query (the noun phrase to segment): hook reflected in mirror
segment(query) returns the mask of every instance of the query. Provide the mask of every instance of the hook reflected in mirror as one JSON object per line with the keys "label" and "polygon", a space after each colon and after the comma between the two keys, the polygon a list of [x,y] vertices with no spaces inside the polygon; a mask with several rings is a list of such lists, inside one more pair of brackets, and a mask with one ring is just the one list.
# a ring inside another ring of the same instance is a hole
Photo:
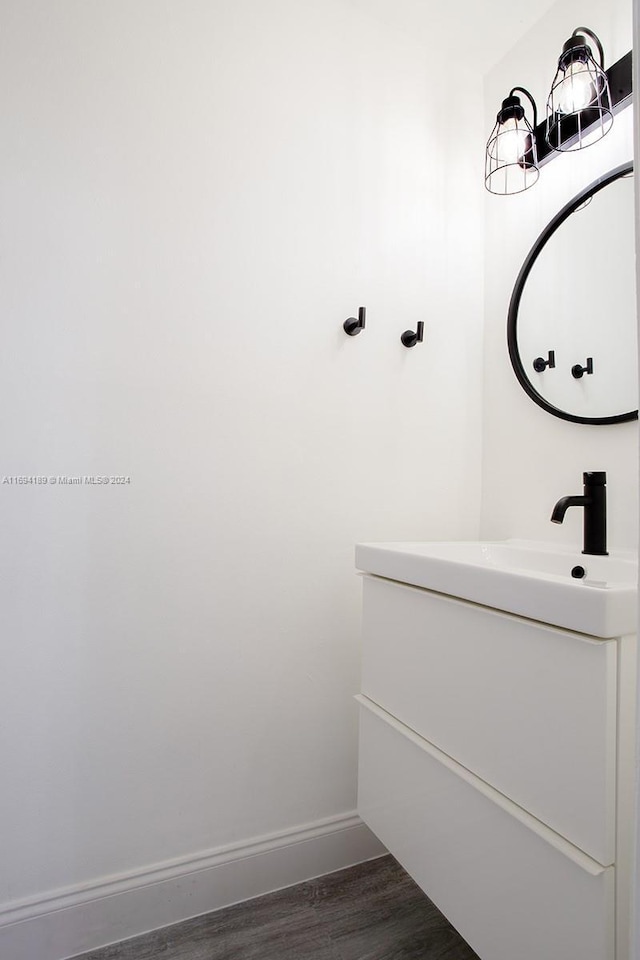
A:
{"label": "hook reflected in mirror", "polygon": [[546,360],[541,356],[536,358],[533,362],[533,367],[535,371],[540,373],[544,371],[547,367],[551,369],[555,368],[555,350],[548,350],[548,359]]}
{"label": "hook reflected in mirror", "polygon": [[586,361],[586,366],[581,366],[580,364],[576,364],[572,367],[571,371],[572,375],[575,379],[581,379],[584,374],[590,375],[593,374],[593,358],[589,357]]}

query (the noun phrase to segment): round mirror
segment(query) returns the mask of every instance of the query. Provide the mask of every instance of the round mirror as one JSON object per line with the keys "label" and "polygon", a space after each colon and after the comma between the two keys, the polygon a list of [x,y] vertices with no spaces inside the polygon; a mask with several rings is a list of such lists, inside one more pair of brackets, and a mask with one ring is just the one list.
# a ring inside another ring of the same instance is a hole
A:
{"label": "round mirror", "polygon": [[507,330],[508,348],[514,372],[527,394],[546,411],[563,419],[579,423],[608,424],[638,419],[636,287],[635,282],[635,233],[633,163],[626,163],[595,181],[562,209],[539,236],[521,268],[510,301]]}

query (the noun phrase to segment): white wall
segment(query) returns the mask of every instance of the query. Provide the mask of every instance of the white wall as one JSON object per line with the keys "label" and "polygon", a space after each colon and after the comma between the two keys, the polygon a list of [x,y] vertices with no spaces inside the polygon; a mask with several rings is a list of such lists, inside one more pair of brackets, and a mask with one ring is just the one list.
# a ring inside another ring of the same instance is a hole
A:
{"label": "white wall", "polygon": [[[127,486],[0,485],[2,650],[0,739],[2,859],[0,905],[37,904],[50,894],[354,810],[356,715],[351,696],[358,688],[359,585],[351,559],[356,540],[475,537],[479,531],[482,279],[479,240],[482,195],[427,73],[438,55],[336,0],[308,4],[292,0],[63,1],[4,0],[0,38],[0,308],[4,326],[0,359],[1,475],[10,476],[129,475]],[[482,147],[480,96],[468,85],[465,136]],[[355,339],[344,336],[342,321],[367,306],[367,330]],[[423,319],[426,342],[410,351],[400,346],[400,333]]]}
{"label": "white wall", "polygon": [[[640,796],[640,738],[638,734],[637,723],[635,770],[635,833],[634,842],[630,855],[633,862],[630,897],[630,941],[636,956],[640,953]],[[635,91],[640,84],[640,64],[638,58],[640,47],[640,0],[633,0],[633,47],[634,51],[633,80]],[[636,289],[638,305],[639,330],[640,328],[640,258],[636,256]],[[640,125],[636,122],[634,126],[634,154],[636,158],[640,156]],[[636,238],[640,236],[640,196],[635,192]],[[640,691],[640,658],[636,658],[636,691]],[[638,360],[640,369],[640,334],[639,343]]]}
{"label": "white wall", "polygon": [[[569,511],[561,528],[548,522],[553,505],[563,495],[581,493],[584,470],[606,470],[608,478],[609,543],[612,548],[635,548],[637,543],[638,439],[637,422],[605,426],[574,424],[549,415],[531,401],[518,384],[509,361],[506,339],[506,318],[512,288],[524,258],[545,225],[560,208],[600,174],[633,157],[632,108],[619,114],[610,133],[600,143],[578,153],[559,156],[543,167],[536,187],[516,197],[487,196],[485,206],[485,314],[486,318],[483,441],[483,481],[482,534],[488,537],[528,537],[580,546],[582,534],[581,511]],[[584,25],[594,30],[603,42],[607,66],[621,57],[632,47],[631,2],[619,0],[604,5],[593,0],[562,0],[529,32],[487,76],[485,84],[485,126],[489,132],[502,100],[516,84],[531,90],[542,115],[560,49],[575,27]],[[598,273],[598,264],[585,264],[584,283]]]}

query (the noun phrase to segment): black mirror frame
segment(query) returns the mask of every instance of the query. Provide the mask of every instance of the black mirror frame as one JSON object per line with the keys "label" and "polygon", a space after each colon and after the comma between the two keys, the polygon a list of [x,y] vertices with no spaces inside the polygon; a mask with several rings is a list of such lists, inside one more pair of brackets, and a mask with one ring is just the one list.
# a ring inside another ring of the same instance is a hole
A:
{"label": "black mirror frame", "polygon": [[536,260],[547,242],[563,222],[580,206],[605,187],[616,180],[633,172],[633,162],[628,162],[619,166],[597,179],[582,191],[560,210],[540,234],[526,258],[516,280],[509,306],[507,325],[507,340],[510,359],[515,375],[528,396],[545,411],[559,418],[576,423],[591,424],[612,424],[638,420],[638,410],[607,417],[584,417],[568,413],[550,404],[535,388],[528,378],[521,360],[517,344],[517,319],[520,302],[526,281]]}

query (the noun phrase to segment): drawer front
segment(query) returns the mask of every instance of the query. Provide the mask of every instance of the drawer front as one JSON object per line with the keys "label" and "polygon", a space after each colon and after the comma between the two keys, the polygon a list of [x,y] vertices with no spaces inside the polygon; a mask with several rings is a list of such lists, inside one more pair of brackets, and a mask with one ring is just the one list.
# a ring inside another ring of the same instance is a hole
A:
{"label": "drawer front", "polygon": [[363,675],[362,693],[605,866],[615,859],[616,667],[616,641],[595,640],[412,587],[372,577],[364,577]]}
{"label": "drawer front", "polygon": [[362,707],[361,722],[358,810],[362,818],[480,956],[484,960],[614,960],[614,868],[600,866],[408,730],[376,708]]}

